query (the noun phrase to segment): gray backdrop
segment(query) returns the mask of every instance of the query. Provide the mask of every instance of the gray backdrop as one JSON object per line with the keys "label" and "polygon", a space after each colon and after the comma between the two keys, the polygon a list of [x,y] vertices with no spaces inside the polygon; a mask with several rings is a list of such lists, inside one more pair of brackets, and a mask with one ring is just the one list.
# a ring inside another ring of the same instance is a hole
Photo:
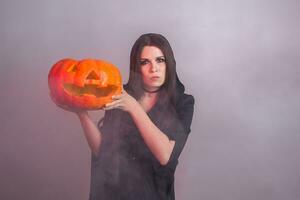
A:
{"label": "gray backdrop", "polygon": [[[78,120],[74,114],[66,112],[56,107],[49,98],[47,80],[48,71],[55,62],[66,57],[79,59],[89,57],[109,60],[119,67],[126,83],[128,78],[130,48],[140,34],[148,32],[160,32],[168,38],[174,50],[177,61],[177,69],[187,92],[194,95],[196,102],[191,134],[180,160],[176,175],[176,194],[178,200],[200,199],[205,200],[296,200],[300,199],[300,163],[299,159],[300,145],[299,119],[300,115],[299,101],[300,25],[299,1],[295,0],[242,0],[154,1],[139,1],[53,0],[49,1],[37,0],[18,1],[14,0],[0,0],[0,59],[1,63],[0,80],[1,101],[0,106],[0,199],[84,200],[88,198],[90,174],[90,153]],[[102,112],[92,112],[95,122],[102,116]]]}

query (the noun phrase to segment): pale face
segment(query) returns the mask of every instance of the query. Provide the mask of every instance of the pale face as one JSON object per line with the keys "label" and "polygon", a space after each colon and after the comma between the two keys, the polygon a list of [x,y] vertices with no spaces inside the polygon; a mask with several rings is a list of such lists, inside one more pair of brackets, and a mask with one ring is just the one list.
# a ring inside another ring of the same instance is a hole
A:
{"label": "pale face", "polygon": [[166,60],[161,50],[158,48],[154,46],[145,46],[142,51],[141,54],[140,63],[142,79],[143,80],[144,88],[148,90],[149,91],[154,91],[158,89],[158,88],[162,86],[165,80],[166,72]]}

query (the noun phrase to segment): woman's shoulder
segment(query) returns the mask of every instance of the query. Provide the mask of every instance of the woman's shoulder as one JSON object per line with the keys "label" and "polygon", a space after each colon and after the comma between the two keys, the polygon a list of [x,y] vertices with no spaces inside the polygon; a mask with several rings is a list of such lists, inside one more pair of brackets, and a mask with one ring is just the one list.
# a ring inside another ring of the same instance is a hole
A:
{"label": "woman's shoulder", "polygon": [[179,109],[183,107],[190,106],[192,106],[193,107],[195,103],[195,99],[194,99],[193,95],[185,93],[184,93],[180,95],[179,96],[176,104],[176,108]]}
{"label": "woman's shoulder", "polygon": [[179,121],[180,119],[180,123],[179,124],[183,125],[184,129],[187,134],[191,131],[190,126],[191,128],[191,123],[193,118],[194,108],[195,101],[193,95],[183,93],[178,99],[176,107],[177,115]]}

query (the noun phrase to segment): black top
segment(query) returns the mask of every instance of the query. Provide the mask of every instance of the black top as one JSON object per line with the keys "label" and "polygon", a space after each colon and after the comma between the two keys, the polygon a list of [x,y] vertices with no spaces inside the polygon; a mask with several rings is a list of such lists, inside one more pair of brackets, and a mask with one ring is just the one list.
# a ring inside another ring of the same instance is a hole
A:
{"label": "black top", "polygon": [[194,100],[193,96],[185,94],[181,94],[178,99],[175,109],[162,104],[158,101],[147,114],[155,125],[172,140],[175,140],[175,145],[170,158],[166,165],[161,165],[150,151],[146,145],[129,113],[119,109],[115,109],[106,111],[104,116],[103,125],[99,127],[103,139],[97,157],[92,154],[91,169],[91,184],[89,200],[131,200],[135,199],[144,200],[175,200],[174,185],[174,175],[176,167],[178,163],[178,158],[185,144],[190,131],[194,108]]}

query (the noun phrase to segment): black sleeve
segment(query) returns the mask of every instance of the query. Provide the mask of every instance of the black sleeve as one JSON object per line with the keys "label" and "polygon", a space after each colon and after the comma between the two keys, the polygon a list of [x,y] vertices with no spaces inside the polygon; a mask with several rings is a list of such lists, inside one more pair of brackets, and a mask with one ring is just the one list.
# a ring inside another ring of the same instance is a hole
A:
{"label": "black sleeve", "polygon": [[103,118],[100,119],[97,125],[99,130],[101,133],[102,141],[99,149],[98,156],[97,158],[92,152],[92,158],[94,161],[98,160],[103,150],[104,149],[108,149],[106,148],[112,144],[109,144],[113,141],[112,138],[113,137],[114,137],[113,133],[113,129],[115,120],[113,120],[114,116],[114,110],[107,110],[104,115]]}
{"label": "black sleeve", "polygon": [[178,103],[176,108],[178,116],[177,116],[172,125],[172,126],[165,130],[169,136],[169,140],[170,139],[175,141],[175,145],[172,152],[169,160],[167,164],[166,165],[162,165],[158,167],[161,170],[165,171],[165,170],[173,172],[175,169],[177,165],[178,161],[178,159],[186,143],[189,134],[191,130],[190,128],[191,126],[194,110],[194,97],[191,95],[184,94],[180,99],[179,103]]}
{"label": "black sleeve", "polygon": [[107,110],[104,115],[103,118],[100,119],[97,125],[98,125],[98,129],[100,130],[101,133],[107,132],[106,131],[108,127],[109,123],[111,120],[112,111],[111,110]]}

